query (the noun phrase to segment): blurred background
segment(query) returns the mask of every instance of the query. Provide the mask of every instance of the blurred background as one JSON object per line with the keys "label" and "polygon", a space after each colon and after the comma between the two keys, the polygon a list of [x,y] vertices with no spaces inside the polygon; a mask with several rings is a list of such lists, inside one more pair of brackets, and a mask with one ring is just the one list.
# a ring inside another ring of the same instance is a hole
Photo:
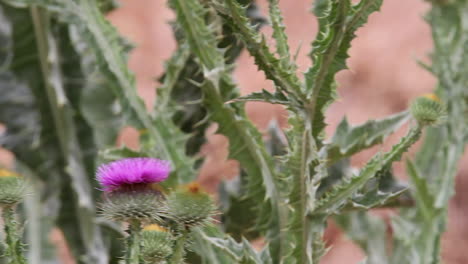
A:
{"label": "blurred background", "polygon": [[[380,12],[372,15],[367,25],[359,30],[350,52],[349,69],[338,74],[338,84],[339,100],[329,108],[327,120],[329,124],[326,132],[331,136],[339,121],[346,115],[351,124],[359,124],[371,118],[379,118],[405,109],[411,99],[433,90],[437,80],[417,64],[417,60],[427,61],[432,46],[430,30],[423,17],[430,6],[421,0],[386,0]],[[155,98],[156,78],[163,73],[163,63],[175,49],[175,42],[168,22],[174,18],[174,14],[166,6],[163,0],[119,0],[121,7],[112,12],[108,17],[121,33],[135,45],[129,60],[129,68],[135,72],[139,94],[143,97],[148,106],[153,104]],[[468,264],[468,254],[464,251],[468,246],[468,154],[461,161],[456,186],[456,194],[450,204],[448,229],[444,236],[442,247],[444,264]],[[317,21],[310,12],[311,0],[281,0],[280,5],[283,12],[291,49],[298,52],[297,62],[301,71],[305,71],[311,64],[307,54],[317,31]],[[224,137],[215,134],[213,128],[207,144],[203,147],[202,152],[206,159],[198,179],[208,190],[215,192],[220,180],[236,176],[238,171],[236,162],[227,160],[227,142]],[[323,260],[323,264],[358,263],[364,257],[360,249],[347,239],[331,222],[330,227],[325,236],[331,249]],[[272,85],[253,63],[253,60],[245,51],[238,60],[235,76],[243,95],[262,89],[272,89]],[[282,107],[261,103],[247,103],[247,114],[260,130],[264,131],[272,120],[276,120],[283,127],[287,126],[286,113]],[[386,144],[361,153],[353,159],[353,165],[360,167],[378,150],[387,149],[405,133],[403,129],[388,139]],[[118,142],[134,148],[138,145],[137,132],[129,128],[123,130]],[[0,149],[0,162],[7,166],[13,162],[12,154]],[[266,0],[257,0],[263,14],[268,14]],[[397,164],[395,171],[399,177],[405,178],[405,172],[401,164]],[[381,209],[377,214],[387,217],[395,212]],[[262,30],[268,37],[271,31],[266,25]]]}

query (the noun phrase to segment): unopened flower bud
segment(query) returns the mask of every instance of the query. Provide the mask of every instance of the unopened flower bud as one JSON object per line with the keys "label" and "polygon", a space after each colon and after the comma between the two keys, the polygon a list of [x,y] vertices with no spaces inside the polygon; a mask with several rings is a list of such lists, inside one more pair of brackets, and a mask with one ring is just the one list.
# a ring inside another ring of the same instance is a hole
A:
{"label": "unopened flower bud", "polygon": [[0,169],[0,206],[5,207],[10,207],[15,205],[23,199],[26,194],[27,186],[26,181],[19,175],[15,173],[5,169]]}
{"label": "unopened flower bud", "polygon": [[420,125],[434,125],[440,123],[446,115],[444,107],[440,100],[435,94],[429,94],[424,96],[416,98],[410,105],[410,111],[413,117],[417,120]]}
{"label": "unopened flower bud", "polygon": [[193,183],[189,185],[173,192],[168,195],[166,203],[167,203],[168,214],[171,215],[171,218],[182,224],[187,228],[200,225],[203,225],[208,222],[215,211],[215,206],[213,201],[209,194],[201,190],[199,184]]}
{"label": "unopened flower bud", "polygon": [[173,253],[174,239],[170,232],[166,229],[155,224],[152,224],[145,227],[142,232],[141,249],[141,255],[144,262],[149,264],[158,263],[166,263],[167,258]]}

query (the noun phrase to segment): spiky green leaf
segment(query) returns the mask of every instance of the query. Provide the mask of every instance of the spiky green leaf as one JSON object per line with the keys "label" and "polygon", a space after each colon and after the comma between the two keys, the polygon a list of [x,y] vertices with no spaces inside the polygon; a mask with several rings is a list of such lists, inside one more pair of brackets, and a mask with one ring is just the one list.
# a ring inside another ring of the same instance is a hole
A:
{"label": "spiky green leaf", "polygon": [[279,6],[279,0],[269,0],[269,11],[270,19],[272,24],[273,32],[273,37],[276,42],[276,52],[279,56],[282,67],[286,69],[290,68],[294,69],[295,66],[291,65],[290,59],[291,59],[290,51],[289,46],[282,15]]}
{"label": "spiky green leaf", "polygon": [[213,237],[206,234],[201,231],[199,233],[202,238],[209,243],[214,247],[228,255],[234,263],[245,264],[269,264],[273,263],[268,251],[257,252],[250,243],[250,242],[244,239],[239,243],[229,237]]}
{"label": "spiky green leaf", "polygon": [[377,175],[381,171],[387,168],[395,161],[399,160],[402,154],[408,150],[410,146],[414,144],[419,138],[421,134],[421,130],[419,127],[411,129],[407,136],[406,136],[396,145],[394,145],[390,151],[384,154],[378,154],[373,157],[360,172],[358,175],[353,176],[339,184],[331,191],[326,194],[324,198],[320,199],[315,208],[314,211],[318,213],[325,213],[329,214],[336,213],[339,208],[361,188],[371,179]]}
{"label": "spiky green leaf", "polygon": [[261,92],[255,92],[251,94],[239,97],[231,101],[236,102],[243,102],[254,101],[265,102],[273,104],[279,104],[288,106],[292,104],[291,103],[287,97],[286,95],[279,91],[273,92],[275,93],[271,93],[263,88]]}
{"label": "spiky green leaf", "polygon": [[406,111],[378,120],[371,120],[361,125],[353,127],[349,125],[345,117],[338,126],[330,143],[326,144],[327,157],[328,163],[333,163],[341,158],[348,157],[358,152],[377,144],[381,144],[387,136],[401,127],[410,117],[407,111]]}
{"label": "spiky green leaf", "polygon": [[[255,58],[255,62],[260,70],[264,71],[267,78],[273,81],[276,87],[283,92],[289,94],[292,100],[298,102],[303,98],[303,93],[299,79],[294,71],[290,69],[290,67],[285,68],[282,64],[282,60],[276,58],[270,51],[266,43],[265,38],[256,31],[254,27],[250,24],[249,20],[245,15],[245,8],[235,1],[233,0],[221,1],[223,2],[215,1],[211,2],[214,8],[220,13],[226,24],[230,26],[234,32],[239,33],[239,38],[244,42],[249,53]],[[282,39],[279,43],[284,46],[285,42]]]}
{"label": "spiky green leaf", "polygon": [[336,223],[345,231],[348,236],[362,248],[366,252],[368,264],[389,264],[387,254],[387,238],[386,233],[387,226],[383,220],[376,216],[370,215],[365,212],[351,212],[351,213],[335,216]]}
{"label": "spiky green leaf", "polygon": [[[325,126],[324,119],[324,112],[327,106],[332,102],[335,97],[335,87],[334,80],[335,74],[341,70],[346,69],[346,60],[348,57],[348,51],[355,36],[356,30],[365,24],[369,15],[374,12],[378,11],[382,3],[382,0],[363,0],[353,6],[350,0],[339,0],[325,1],[321,0],[315,5],[321,8],[316,9],[319,22],[319,31],[315,40],[312,45],[310,56],[315,64],[305,72],[306,86],[306,93],[308,102],[307,106],[313,115],[313,134],[315,138],[321,135]],[[325,3],[328,3],[328,8],[324,9]]]}

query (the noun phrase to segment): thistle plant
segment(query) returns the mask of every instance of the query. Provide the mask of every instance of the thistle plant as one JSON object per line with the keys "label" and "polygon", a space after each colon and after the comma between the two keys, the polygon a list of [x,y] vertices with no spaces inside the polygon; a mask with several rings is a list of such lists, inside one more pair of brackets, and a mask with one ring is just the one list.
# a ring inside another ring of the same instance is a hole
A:
{"label": "thistle plant", "polygon": [[[168,0],[167,4],[175,13],[173,27],[178,48],[166,63],[154,108],[149,112],[136,92],[134,78],[127,66],[126,55],[130,47],[106,20],[105,14],[115,7],[112,0],[0,0],[0,120],[6,127],[0,142],[16,156],[18,170],[30,178],[36,197],[25,201],[29,208],[42,208],[23,212],[30,220],[27,227],[28,261],[32,263],[58,262],[53,248],[46,241],[52,227],[61,229],[77,263],[120,263],[123,250],[125,263],[255,263],[317,264],[327,249],[322,237],[328,221],[334,219],[367,254],[366,263],[439,263],[440,237],[446,225],[447,203],[453,192],[457,165],[468,139],[466,59],[468,6],[465,0],[431,2],[432,8],[428,16],[435,44],[431,66],[425,65],[440,81],[434,95],[422,95],[409,104],[408,110],[352,127],[345,117],[330,139],[325,136],[325,111],[336,98],[335,74],[347,68],[348,51],[358,29],[366,24],[368,16],[380,10],[383,0],[315,0],[312,11],[319,21],[319,31],[311,46],[309,68],[303,73],[299,72],[289,45],[278,0],[268,0],[269,19],[260,16],[253,0]],[[237,179],[221,184],[218,203],[195,182],[202,159],[197,155],[204,140],[205,130],[216,122],[219,133],[229,139],[229,158],[239,161],[240,172]],[[264,90],[242,97],[232,75],[235,60],[244,48],[274,86],[273,92]],[[250,100],[282,105],[288,112],[287,128],[271,126],[267,140],[245,115],[244,104]],[[351,168],[349,160],[353,155],[384,142],[388,136],[408,123],[407,133],[388,151],[375,154],[361,169]],[[135,150],[114,147],[116,136],[124,124],[140,131],[140,148]],[[406,159],[409,182],[396,179],[391,168],[423,136],[424,142],[416,157]],[[394,236],[387,237],[385,222],[368,213],[372,208],[395,207],[399,214],[391,219]],[[0,196],[14,204],[20,193],[11,189],[18,177],[0,186]],[[267,46],[267,36],[257,30],[268,22],[273,30],[274,47]],[[266,242],[255,248],[250,241],[261,238]],[[22,245],[17,234],[11,243]]]}
{"label": "thistle plant", "polygon": [[157,183],[164,180],[168,177],[170,170],[170,166],[167,161],[149,158],[129,158],[105,164],[100,166],[97,172],[97,179],[104,189],[105,195],[105,199],[102,206],[102,211],[106,218],[128,223],[128,234],[125,261],[128,264],[136,264],[140,263],[140,257],[141,231],[142,225],[157,222],[161,222],[163,217],[165,217],[165,211],[160,192],[152,188],[151,184]]}
{"label": "thistle plant", "polygon": [[206,193],[202,191],[199,185],[195,183],[171,192],[167,197],[155,184],[159,183],[167,179],[171,168],[168,161],[145,157],[127,158],[101,165],[98,169],[96,178],[104,190],[104,200],[101,207],[102,215],[109,220],[126,223],[128,227],[128,233],[125,257],[125,264],[138,264],[142,261],[152,263],[164,263],[167,259],[171,263],[183,263],[187,240],[192,228],[197,226],[201,226],[207,223],[215,210],[212,198]]}

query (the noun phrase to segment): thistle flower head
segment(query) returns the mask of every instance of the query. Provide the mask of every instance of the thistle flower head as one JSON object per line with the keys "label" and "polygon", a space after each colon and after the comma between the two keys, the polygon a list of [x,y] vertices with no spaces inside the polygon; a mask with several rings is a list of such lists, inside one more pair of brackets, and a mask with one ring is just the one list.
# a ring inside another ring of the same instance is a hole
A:
{"label": "thistle flower head", "polygon": [[151,158],[146,158],[143,157],[139,158],[127,158],[102,165],[98,168],[97,175],[97,179],[102,187],[107,191],[118,189],[120,187],[137,184],[148,184],[160,182],[167,178],[171,169],[168,161]]}
{"label": "thistle flower head", "polygon": [[446,111],[440,99],[434,94],[428,94],[417,98],[411,103],[410,107],[410,111],[412,115],[417,121],[420,125],[435,125],[439,123],[444,119],[446,115]]}
{"label": "thistle flower head", "polygon": [[26,193],[27,187],[26,181],[19,175],[11,171],[4,169],[0,169],[0,206],[7,206],[5,207],[13,206],[22,200]]}

